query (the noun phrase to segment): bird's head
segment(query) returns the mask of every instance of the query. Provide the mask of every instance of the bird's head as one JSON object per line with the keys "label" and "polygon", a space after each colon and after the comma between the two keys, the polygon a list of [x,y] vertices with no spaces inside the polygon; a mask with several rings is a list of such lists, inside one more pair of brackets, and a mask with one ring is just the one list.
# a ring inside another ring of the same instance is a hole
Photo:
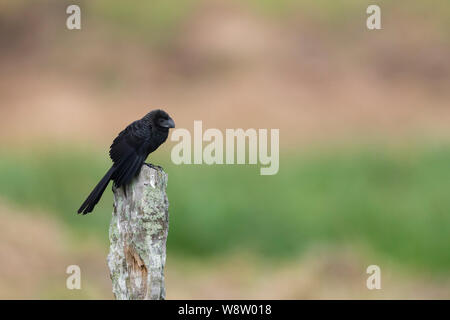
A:
{"label": "bird's head", "polygon": [[175,128],[175,124],[172,118],[164,111],[160,109],[158,109],[151,112],[153,123],[157,128],[169,130],[167,129],[171,128]]}

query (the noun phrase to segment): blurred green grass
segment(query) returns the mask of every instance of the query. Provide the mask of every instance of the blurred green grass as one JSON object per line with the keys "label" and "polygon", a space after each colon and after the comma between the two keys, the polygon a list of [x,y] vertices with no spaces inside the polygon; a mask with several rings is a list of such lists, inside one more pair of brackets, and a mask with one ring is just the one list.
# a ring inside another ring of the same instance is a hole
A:
{"label": "blurred green grass", "polygon": [[[169,252],[192,256],[209,256],[233,250],[252,250],[267,257],[287,257],[301,253],[308,246],[319,244],[329,245],[357,243],[367,246],[399,263],[416,268],[444,272],[450,271],[450,179],[450,147],[425,145],[416,147],[394,148],[385,146],[330,148],[305,151],[300,154],[286,152],[281,155],[280,172],[274,176],[260,176],[258,167],[249,165],[219,166],[176,166],[169,163],[168,147],[148,160],[162,165],[169,174],[170,230],[168,245]],[[108,228],[112,207],[112,196],[109,188],[93,214],[84,217],[75,214],[78,207],[110,165],[105,153],[88,148],[59,147],[24,151],[0,150],[0,196],[14,203],[47,211],[71,227],[74,237],[97,236],[106,246]]]}
{"label": "blurred green grass", "polygon": [[155,0],[151,1],[137,0],[132,3],[115,0],[100,0],[86,3],[90,21],[100,19],[108,22],[112,25],[118,27],[113,30],[129,36],[138,36],[140,40],[151,44],[166,45],[168,41],[178,33],[180,26],[186,17],[193,11],[199,0],[180,0],[175,3],[164,0]]}
{"label": "blurred green grass", "polygon": [[[155,0],[151,1],[139,0],[133,2],[132,4],[118,0],[99,0],[91,2],[85,2],[85,6],[90,20],[100,19],[116,27],[114,32],[123,33],[129,36],[137,36],[143,43],[156,44],[156,47],[169,45],[172,39],[185,27],[184,23],[195,17],[204,8],[215,7],[214,3],[202,0],[179,0],[175,3],[167,0]],[[335,1],[331,0],[247,0],[243,1],[222,1],[230,7],[246,8],[251,12],[261,13],[264,17],[272,17],[286,22],[290,21],[307,20],[315,21],[329,28],[328,32],[336,31],[342,33],[342,27],[347,32],[355,29],[355,24],[365,26],[365,21],[367,17],[366,10],[369,5],[374,4],[372,1],[350,0]],[[377,4],[382,8],[383,19],[387,18],[386,25],[400,13],[406,13],[426,18],[434,22],[447,34],[450,23],[450,6],[448,0],[434,0],[432,5],[420,0],[400,0],[400,1],[381,3]],[[216,8],[224,8],[219,6],[220,2],[216,3]],[[348,28],[344,27],[348,23]]]}

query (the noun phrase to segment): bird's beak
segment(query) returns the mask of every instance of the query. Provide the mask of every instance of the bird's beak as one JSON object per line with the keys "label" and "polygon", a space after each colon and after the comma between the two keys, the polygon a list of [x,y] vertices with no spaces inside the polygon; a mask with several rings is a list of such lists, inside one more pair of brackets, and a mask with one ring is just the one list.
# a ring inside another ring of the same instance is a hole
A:
{"label": "bird's beak", "polygon": [[175,124],[172,118],[170,118],[164,123],[164,127],[169,128],[175,128]]}

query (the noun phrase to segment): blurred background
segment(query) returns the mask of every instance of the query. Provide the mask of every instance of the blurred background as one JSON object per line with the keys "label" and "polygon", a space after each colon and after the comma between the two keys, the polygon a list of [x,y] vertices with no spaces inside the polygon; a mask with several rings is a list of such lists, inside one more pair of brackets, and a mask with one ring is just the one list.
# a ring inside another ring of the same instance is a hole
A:
{"label": "blurred background", "polygon": [[[324,299],[450,298],[450,3],[446,1],[400,0],[394,1],[328,0],[262,0],[44,1],[2,0],[0,10],[0,298],[51,299],[113,299],[106,261],[113,196],[109,187],[93,214],[81,217],[75,213],[81,203],[111,164],[107,154],[111,141],[126,125],[160,106],[170,113],[179,128],[193,129],[193,120],[202,120],[204,128],[280,128],[280,170],[276,176],[259,176],[259,167],[246,165],[173,165],[169,156],[174,143],[169,140],[148,160],[164,167],[169,175],[170,224],[166,277],[167,299],[231,298]],[[66,290],[66,267],[73,264],[81,266],[82,290]],[[77,3],[81,9],[81,30],[66,29],[66,7]],[[366,26],[368,4],[380,5],[382,30],[369,31]],[[382,290],[366,289],[366,268],[373,264],[380,266]]]}

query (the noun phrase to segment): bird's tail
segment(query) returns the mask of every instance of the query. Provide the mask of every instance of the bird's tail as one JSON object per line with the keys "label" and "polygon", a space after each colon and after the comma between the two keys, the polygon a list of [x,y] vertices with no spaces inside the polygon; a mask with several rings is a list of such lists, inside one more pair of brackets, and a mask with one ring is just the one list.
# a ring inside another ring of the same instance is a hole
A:
{"label": "bird's tail", "polygon": [[91,212],[99,201],[107,186],[115,169],[113,165],[93,190],[78,210],[78,214],[82,213],[84,215]]}

